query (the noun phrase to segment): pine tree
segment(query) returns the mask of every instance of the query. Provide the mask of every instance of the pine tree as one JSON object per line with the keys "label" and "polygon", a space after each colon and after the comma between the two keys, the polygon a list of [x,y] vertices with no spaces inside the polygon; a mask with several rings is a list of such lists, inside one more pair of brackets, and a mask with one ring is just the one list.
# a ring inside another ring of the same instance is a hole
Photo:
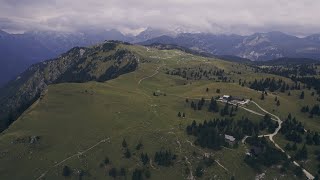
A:
{"label": "pine tree", "polygon": [[123,148],[127,148],[127,143],[125,139],[123,139],[122,146]]}
{"label": "pine tree", "polygon": [[126,172],[125,168],[120,168],[120,176],[126,176]]}
{"label": "pine tree", "polygon": [[109,176],[113,177],[114,179],[117,175],[117,173],[116,168],[111,168],[109,171]]}
{"label": "pine tree", "polygon": [[181,117],[181,113],[179,111],[178,116],[179,117]]}
{"label": "pine tree", "polygon": [[150,171],[151,170],[147,169],[145,171],[145,177],[148,179],[150,179],[151,175]]}
{"label": "pine tree", "polygon": [[230,111],[230,117],[234,116],[233,115],[233,112],[234,110],[233,105]]}
{"label": "pine tree", "polygon": [[280,101],[278,99],[276,105],[279,106],[280,106]]}
{"label": "pine tree", "polygon": [[107,165],[111,162],[110,161],[108,157],[106,157],[104,161],[104,164]]}
{"label": "pine tree", "polygon": [[304,91],[302,91],[300,95],[300,99],[304,99]]}
{"label": "pine tree", "polygon": [[314,144],[316,145],[320,145],[320,137],[318,133],[319,132],[315,132],[313,138]]}
{"label": "pine tree", "polygon": [[131,159],[131,154],[129,150],[130,149],[126,149],[124,156],[125,154],[125,158],[129,159],[130,157]]}
{"label": "pine tree", "polygon": [[216,100],[212,97],[211,100],[211,102],[210,102],[208,110],[211,112],[219,112],[219,108]]}
{"label": "pine tree", "polygon": [[67,166],[64,166],[62,173],[62,175],[66,177],[70,176],[72,172],[71,173],[71,169]]}
{"label": "pine tree", "polygon": [[261,98],[259,99],[264,100],[265,96],[264,98],[264,93],[262,93],[261,96]]}
{"label": "pine tree", "polygon": [[297,149],[297,144],[295,143],[293,144],[291,149],[294,151],[298,150]]}

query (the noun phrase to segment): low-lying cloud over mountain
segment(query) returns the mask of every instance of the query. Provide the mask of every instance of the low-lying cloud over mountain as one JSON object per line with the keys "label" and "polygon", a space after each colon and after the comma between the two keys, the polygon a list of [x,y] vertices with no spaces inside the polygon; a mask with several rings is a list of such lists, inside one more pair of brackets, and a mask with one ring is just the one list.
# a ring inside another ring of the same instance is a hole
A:
{"label": "low-lying cloud over mountain", "polygon": [[227,0],[223,1],[215,0],[177,0],[163,1],[151,0],[147,1],[143,0],[125,0],[121,1],[117,0],[97,0],[91,1],[79,0],[75,1],[71,0],[26,0],[22,1],[14,0],[0,0],[0,29],[4,29],[15,32],[38,29],[39,30],[80,31],[87,29],[108,29],[115,28],[120,30],[125,33],[130,33],[137,34],[147,27],[153,27],[159,29],[173,29],[182,30],[188,32],[199,32],[222,33],[248,34],[258,32],[281,31],[296,35],[306,35],[320,32],[320,15],[318,12],[320,5],[320,1],[308,0],[270,0],[266,1],[246,0]]}

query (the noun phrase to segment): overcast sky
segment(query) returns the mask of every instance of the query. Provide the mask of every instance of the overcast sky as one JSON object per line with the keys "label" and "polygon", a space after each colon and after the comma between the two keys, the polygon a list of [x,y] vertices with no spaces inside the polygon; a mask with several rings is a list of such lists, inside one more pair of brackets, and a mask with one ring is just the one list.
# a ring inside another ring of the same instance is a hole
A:
{"label": "overcast sky", "polygon": [[147,27],[151,27],[165,29],[171,29],[181,28],[188,31],[197,32],[248,34],[255,32],[280,31],[297,35],[305,35],[315,33],[320,33],[320,0],[0,0],[0,29],[4,29],[8,31],[15,32],[30,30],[48,30],[71,31],[81,31],[85,29],[109,29],[114,28],[126,33],[137,33]]}

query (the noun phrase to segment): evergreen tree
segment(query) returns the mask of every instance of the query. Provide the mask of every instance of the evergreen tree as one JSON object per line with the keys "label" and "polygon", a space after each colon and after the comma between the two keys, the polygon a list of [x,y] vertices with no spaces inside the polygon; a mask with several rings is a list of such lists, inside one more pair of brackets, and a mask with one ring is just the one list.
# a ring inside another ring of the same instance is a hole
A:
{"label": "evergreen tree", "polygon": [[148,169],[146,169],[144,173],[146,178],[149,179],[150,179],[151,175],[150,170]]}
{"label": "evergreen tree", "polygon": [[210,102],[208,110],[211,112],[219,112],[219,107],[217,102],[212,96],[211,101],[212,102]]}
{"label": "evergreen tree", "polygon": [[140,142],[139,142],[136,147],[136,150],[140,150],[143,146],[144,145]]}
{"label": "evergreen tree", "polygon": [[297,144],[295,142],[292,146],[292,150],[295,151],[297,150]]}
{"label": "evergreen tree", "polygon": [[197,177],[202,177],[203,175],[203,170],[202,166],[198,165],[196,169],[195,174]]}
{"label": "evergreen tree", "polygon": [[129,159],[130,157],[131,159],[131,153],[129,149],[126,149],[125,154],[124,152],[125,158]]}
{"label": "evergreen tree", "polygon": [[123,148],[127,148],[127,143],[125,139],[123,139],[122,146]]}
{"label": "evergreen tree", "polygon": [[307,149],[305,143],[302,148],[300,150],[299,149],[295,155],[295,159],[299,160],[306,159],[308,158],[308,154]]}
{"label": "evergreen tree", "polygon": [[280,101],[278,99],[276,105],[279,106],[280,106]]}
{"label": "evergreen tree", "polygon": [[320,137],[318,133],[319,132],[315,132],[313,137],[313,141],[315,145],[320,145]]}
{"label": "evergreen tree", "polygon": [[304,99],[304,91],[302,91],[300,95],[300,99]]}
{"label": "evergreen tree", "polygon": [[135,169],[132,175],[132,180],[142,180],[143,179],[142,174],[142,170],[136,169]]}
{"label": "evergreen tree", "polygon": [[126,172],[125,168],[120,168],[120,174],[119,172],[120,176],[126,176]]}
{"label": "evergreen tree", "polygon": [[178,116],[179,117],[181,117],[181,113],[179,111]]}
{"label": "evergreen tree", "polygon": [[224,108],[224,109],[221,110],[220,115],[223,116],[230,114],[229,113],[229,105],[227,102]]}
{"label": "evergreen tree", "polygon": [[70,168],[68,166],[64,166],[63,168],[62,175],[66,177],[69,177],[70,176],[72,172]]}
{"label": "evergreen tree", "polygon": [[111,168],[109,171],[109,176],[114,177],[112,178],[116,178],[117,174],[116,168]]}
{"label": "evergreen tree", "polygon": [[306,144],[311,145],[314,143],[312,135],[309,133],[307,133],[306,138]]}
{"label": "evergreen tree", "polygon": [[220,94],[222,92],[220,91],[222,90],[218,89],[217,88],[216,93]]}
{"label": "evergreen tree", "polygon": [[108,157],[106,157],[104,161],[104,164],[107,165],[111,162],[110,161]]}
{"label": "evergreen tree", "polygon": [[264,98],[264,93],[262,93],[261,96],[261,98],[259,99],[264,100],[265,96]]}
{"label": "evergreen tree", "polygon": [[233,113],[234,109],[232,105],[230,112],[229,116],[230,115],[231,118],[234,114]]}
{"label": "evergreen tree", "polygon": [[144,154],[142,152],[141,156],[141,160],[144,166],[145,165],[149,162],[149,158],[147,154],[148,153]]}

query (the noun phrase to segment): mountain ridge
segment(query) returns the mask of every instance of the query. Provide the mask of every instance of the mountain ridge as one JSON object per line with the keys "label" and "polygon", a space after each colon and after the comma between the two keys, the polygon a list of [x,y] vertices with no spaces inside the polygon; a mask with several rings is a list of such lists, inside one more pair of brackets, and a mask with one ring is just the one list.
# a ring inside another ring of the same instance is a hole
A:
{"label": "mountain ridge", "polygon": [[76,47],[63,54],[57,58],[38,63],[31,66],[15,80],[9,82],[7,85],[0,89],[0,130],[2,131],[16,119],[19,117],[22,112],[32,104],[35,100],[39,98],[48,85],[52,84],[70,82],[75,82],[77,83],[91,81],[105,81],[117,77],[122,74],[135,70],[138,65],[139,58],[124,48],[118,47],[122,45],[120,42],[109,41],[89,48],[81,47]]}
{"label": "mountain ridge", "polygon": [[233,34],[228,35],[224,34],[198,33],[190,33],[160,30],[152,28],[147,28],[136,36],[126,35],[115,29],[107,30],[86,30],[82,32],[68,32],[46,31],[29,31],[22,34],[10,34],[4,31],[0,31],[0,55],[1,59],[0,64],[0,87],[12,79],[32,64],[48,59],[54,58],[72,48],[78,46],[86,47],[107,40],[117,40],[146,45],[157,43],[168,44],[173,44],[198,51],[212,54],[218,56],[237,56],[245,59],[249,59],[258,61],[263,60],[270,60],[284,57],[320,59],[320,35],[316,34],[301,38],[276,31],[267,33],[257,33],[245,36]]}
{"label": "mountain ridge", "polygon": [[257,61],[271,60],[283,57],[290,57],[320,59],[320,40],[319,42],[309,39],[313,36],[301,38],[280,32],[270,32],[268,33],[256,33],[248,36],[232,35],[217,35],[205,33],[189,34],[191,33],[184,34],[180,34],[176,37],[162,36],[139,43],[139,44],[146,45],[157,43],[170,44],[174,44],[192,49],[196,49],[216,55],[232,55]]}

